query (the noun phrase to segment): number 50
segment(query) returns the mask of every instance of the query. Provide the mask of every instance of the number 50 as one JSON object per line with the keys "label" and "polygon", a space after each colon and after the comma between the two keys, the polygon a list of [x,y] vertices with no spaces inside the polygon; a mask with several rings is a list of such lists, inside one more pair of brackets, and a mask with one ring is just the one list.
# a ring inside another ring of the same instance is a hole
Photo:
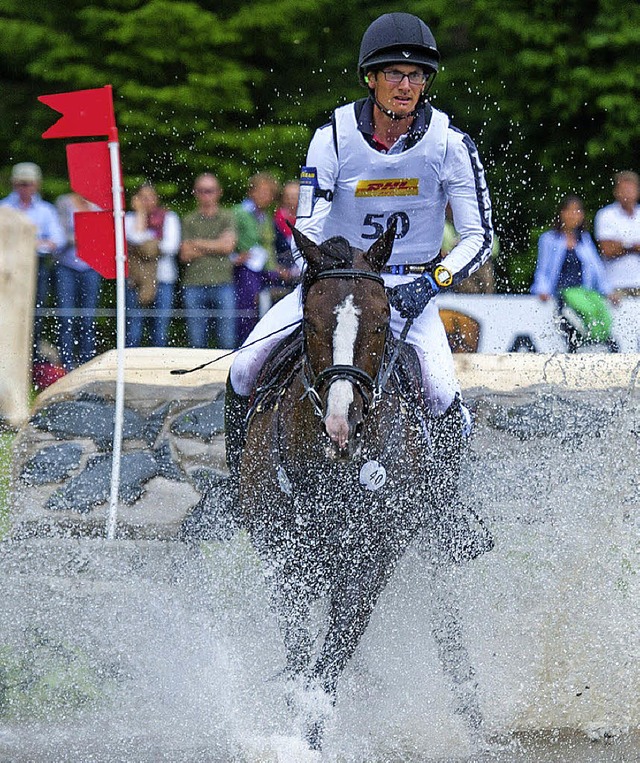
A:
{"label": "number 50", "polygon": [[[370,213],[365,216],[363,223],[363,227],[372,227],[372,232],[362,232],[362,238],[367,239],[378,239],[385,231],[385,227],[380,220],[384,219],[386,213]],[[395,219],[398,223],[398,228],[395,238],[398,239],[403,238],[409,232],[410,222],[408,215],[404,212],[394,212],[386,220],[387,229]]]}

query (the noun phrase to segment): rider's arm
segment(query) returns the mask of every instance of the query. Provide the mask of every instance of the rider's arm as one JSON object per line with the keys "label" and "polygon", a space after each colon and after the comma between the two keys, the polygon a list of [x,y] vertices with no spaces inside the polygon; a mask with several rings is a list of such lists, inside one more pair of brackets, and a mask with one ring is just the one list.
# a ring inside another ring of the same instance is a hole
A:
{"label": "rider's arm", "polygon": [[[306,161],[306,166],[315,167],[317,171],[318,189],[334,191],[338,170],[338,161],[334,144],[332,126],[328,124],[318,129],[314,135],[309,146]],[[316,197],[311,217],[296,219],[296,226],[302,233],[313,241],[319,243],[324,240],[323,233],[324,224],[331,207],[331,202],[321,197]],[[298,264],[300,264],[300,256],[295,245],[292,245],[292,252]]]}
{"label": "rider's arm", "polygon": [[493,240],[493,231],[491,217],[491,204],[483,167],[477,150],[472,140],[467,135],[450,129],[443,171],[443,184],[452,211],[454,225],[460,236],[460,241],[443,260],[442,265],[453,275],[453,284],[457,284],[477,269],[490,257]]}
{"label": "rider's arm", "polygon": [[594,232],[596,240],[603,257],[607,260],[615,259],[640,252],[640,241],[623,240],[619,227],[620,223],[618,218],[615,214],[613,204],[598,211],[594,219]]}

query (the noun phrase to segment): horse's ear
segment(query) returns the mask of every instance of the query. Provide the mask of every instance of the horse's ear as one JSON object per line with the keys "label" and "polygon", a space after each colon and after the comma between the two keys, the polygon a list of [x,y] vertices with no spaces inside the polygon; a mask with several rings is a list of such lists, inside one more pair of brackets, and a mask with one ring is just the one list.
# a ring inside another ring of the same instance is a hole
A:
{"label": "horse's ear", "polygon": [[319,261],[322,256],[321,250],[317,244],[307,237],[293,225],[289,224],[291,229],[293,238],[298,249],[306,261],[311,264]]}
{"label": "horse's ear", "polygon": [[380,272],[387,262],[391,254],[397,230],[397,218],[393,217],[387,229],[372,245],[364,255],[365,259],[375,272]]}

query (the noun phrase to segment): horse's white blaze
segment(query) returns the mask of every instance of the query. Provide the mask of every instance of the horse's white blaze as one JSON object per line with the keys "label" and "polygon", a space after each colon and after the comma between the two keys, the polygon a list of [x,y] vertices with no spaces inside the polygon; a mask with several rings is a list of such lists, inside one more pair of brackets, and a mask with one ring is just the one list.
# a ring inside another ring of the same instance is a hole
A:
{"label": "horse's white blaze", "polygon": [[[333,365],[353,365],[354,351],[358,330],[361,310],[354,305],[353,295],[349,294],[345,300],[333,310],[337,317],[333,338]],[[346,446],[348,439],[348,415],[349,405],[353,402],[354,394],[352,384],[346,380],[337,380],[330,387],[327,402],[327,411],[325,419],[325,427],[328,434],[342,449]]]}

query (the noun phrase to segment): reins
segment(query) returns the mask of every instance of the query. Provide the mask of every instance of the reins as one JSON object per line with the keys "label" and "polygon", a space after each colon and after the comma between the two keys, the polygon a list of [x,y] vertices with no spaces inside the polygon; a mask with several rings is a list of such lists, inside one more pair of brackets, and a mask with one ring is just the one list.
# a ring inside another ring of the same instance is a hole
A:
{"label": "reins", "polygon": [[277,334],[301,324],[303,319],[299,319],[291,323],[264,336],[243,345],[198,366],[188,369],[174,369],[170,371],[170,374],[175,375],[182,375],[201,370],[212,364],[239,352],[246,348],[265,340]]}

